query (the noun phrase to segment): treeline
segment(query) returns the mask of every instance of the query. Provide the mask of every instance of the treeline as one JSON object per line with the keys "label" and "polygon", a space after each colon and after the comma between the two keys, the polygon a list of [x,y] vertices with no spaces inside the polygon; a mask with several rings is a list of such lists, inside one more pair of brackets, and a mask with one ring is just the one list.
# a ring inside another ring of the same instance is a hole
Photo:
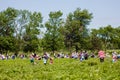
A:
{"label": "treeline", "polygon": [[74,12],[70,12],[64,20],[62,17],[63,13],[60,11],[50,12],[48,21],[43,24],[43,18],[41,13],[39,12],[31,12],[27,10],[18,10],[10,7],[5,10],[0,12],[0,53],[14,52],[18,53],[20,51],[29,52],[33,52],[42,51],[40,52],[47,51],[52,51],[53,53],[56,51],[66,50],[71,52],[73,50],[77,52],[78,51],[83,49],[86,50],[111,49],[119,49],[120,47],[120,27],[115,28],[110,25],[105,26],[101,27],[98,29],[94,29],[90,30],[89,27],[89,25],[94,15],[87,10],[86,9],[82,10],[79,8],[77,8]]}

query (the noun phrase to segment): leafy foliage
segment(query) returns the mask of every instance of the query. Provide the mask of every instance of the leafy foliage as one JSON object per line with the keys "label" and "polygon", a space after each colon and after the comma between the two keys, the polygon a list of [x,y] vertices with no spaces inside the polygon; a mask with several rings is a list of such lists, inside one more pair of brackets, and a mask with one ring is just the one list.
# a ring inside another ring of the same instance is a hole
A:
{"label": "leafy foliage", "polygon": [[50,12],[49,16],[50,18],[48,22],[46,22],[45,26],[47,30],[46,31],[44,38],[44,45],[43,43],[44,47],[45,50],[53,51],[54,54],[54,51],[59,50],[62,48],[63,48],[64,44],[63,43],[63,37],[61,33],[60,32],[60,27],[62,27],[63,21],[61,17],[62,16],[62,12],[60,11],[56,11],[58,12]]}
{"label": "leafy foliage", "polygon": [[12,52],[16,51],[16,47],[15,38],[11,37],[0,37],[0,52],[3,53],[7,53],[8,51],[12,51]]}
{"label": "leafy foliage", "polygon": [[87,26],[90,22],[92,18],[92,14],[90,13],[86,10],[82,10],[79,8],[77,8],[73,13],[69,13],[69,14],[66,20],[65,27],[65,31],[66,29],[65,34],[65,41],[66,47],[71,48],[73,48],[74,47],[76,51],[77,52],[81,47],[82,49],[84,45],[88,45],[87,44],[85,41],[85,40],[88,36],[88,31]]}
{"label": "leafy foliage", "polygon": [[105,49],[103,50],[112,49],[119,49],[120,47],[120,28],[119,26],[115,28],[112,26],[111,25],[103,26],[98,29],[92,29],[90,33],[89,30],[89,25],[93,16],[89,11],[85,9],[81,10],[82,9],[78,8],[74,11],[69,13],[64,21],[62,17],[63,13],[60,11],[49,12],[49,18],[47,22],[44,23],[46,24],[42,24],[43,18],[41,13],[39,12],[31,12],[27,10],[19,10],[12,8],[9,7],[5,10],[0,12],[0,52],[5,53],[9,51],[19,52],[20,51],[30,52],[41,51],[52,51],[54,54],[54,51],[70,51],[70,54],[73,50],[77,52],[79,51],[77,50],[83,50],[81,49],[88,50],[92,50]]}
{"label": "leafy foliage", "polygon": [[99,49],[103,48],[103,49],[107,50],[105,49],[119,49],[120,48],[118,42],[119,44],[119,37],[120,39],[119,35],[118,30],[119,32],[119,26],[118,28],[114,28],[110,25],[107,25],[109,26],[101,27],[97,30],[95,29],[93,29],[91,33],[91,38],[92,36],[91,41],[95,42],[92,44],[95,45],[96,45],[96,49],[98,44],[99,45]]}
{"label": "leafy foliage", "polygon": [[13,36],[14,32],[14,26],[11,24],[14,22],[15,18],[17,15],[17,11],[15,9],[11,8],[7,8],[7,10],[2,12],[0,12],[0,35],[3,36]]}
{"label": "leafy foliage", "polygon": [[91,59],[90,59],[86,61],[80,62],[79,60],[73,59],[54,59],[54,62],[51,66],[48,61],[47,65],[44,65],[42,61],[37,61],[37,64],[35,65],[30,64],[29,60],[28,59],[24,59],[8,60],[0,60],[0,79],[3,80],[5,79],[14,80],[12,79],[17,80],[21,79],[24,80],[24,79],[31,80],[35,80],[39,79],[46,80],[67,80],[65,79],[72,80],[82,80],[84,79],[89,80],[87,79],[94,80],[114,80],[112,79],[118,80],[120,79],[119,72],[120,74],[119,65],[120,67],[120,62],[113,63],[112,64],[111,59],[104,60],[106,61],[104,63],[100,63],[98,59],[97,58]]}

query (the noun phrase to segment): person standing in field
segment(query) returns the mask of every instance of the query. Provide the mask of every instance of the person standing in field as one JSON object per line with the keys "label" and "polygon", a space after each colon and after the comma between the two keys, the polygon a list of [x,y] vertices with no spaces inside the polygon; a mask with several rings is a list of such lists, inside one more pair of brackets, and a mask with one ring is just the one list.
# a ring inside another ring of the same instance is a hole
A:
{"label": "person standing in field", "polygon": [[85,53],[83,52],[82,52],[80,54],[80,61],[82,61],[86,58],[84,57]]}
{"label": "person standing in field", "polygon": [[104,62],[105,54],[105,52],[101,50],[98,52],[98,56],[100,60],[100,62]]}
{"label": "person standing in field", "polygon": [[47,64],[47,60],[46,57],[43,57],[43,62],[45,66]]}
{"label": "person standing in field", "polygon": [[33,53],[30,55],[30,61],[32,65],[33,63],[33,65],[37,63],[35,61],[36,55],[37,54]]}
{"label": "person standing in field", "polygon": [[34,64],[34,59],[33,55],[30,55],[30,60],[31,64],[35,65]]}
{"label": "person standing in field", "polygon": [[89,55],[88,55],[87,51],[85,51],[84,56],[85,60],[88,60]]}
{"label": "person standing in field", "polygon": [[117,54],[118,53],[114,52],[112,54],[112,61],[113,63],[117,61]]}
{"label": "person standing in field", "polygon": [[44,53],[43,58],[42,56],[44,65],[48,64],[47,63],[48,57],[46,53]]}

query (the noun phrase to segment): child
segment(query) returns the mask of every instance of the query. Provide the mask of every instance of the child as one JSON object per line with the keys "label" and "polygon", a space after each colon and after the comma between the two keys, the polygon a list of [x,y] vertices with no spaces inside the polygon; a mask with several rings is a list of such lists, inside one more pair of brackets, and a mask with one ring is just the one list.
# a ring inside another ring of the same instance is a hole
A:
{"label": "child", "polygon": [[50,64],[53,64],[53,60],[54,59],[50,58]]}

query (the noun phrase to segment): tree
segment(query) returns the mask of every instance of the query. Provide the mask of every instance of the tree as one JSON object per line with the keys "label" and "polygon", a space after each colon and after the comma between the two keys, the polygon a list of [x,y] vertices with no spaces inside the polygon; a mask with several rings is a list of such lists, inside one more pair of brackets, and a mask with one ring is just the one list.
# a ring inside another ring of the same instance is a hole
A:
{"label": "tree", "polygon": [[16,48],[15,39],[14,37],[2,37],[1,35],[0,40],[0,53],[6,53],[6,55],[8,51],[14,52]]}
{"label": "tree", "polygon": [[12,25],[15,20],[15,18],[17,15],[17,10],[16,10],[12,8],[8,8],[4,11],[0,12],[0,35],[5,37],[8,36],[6,37],[10,36],[8,37],[13,36],[14,32],[14,26]]}
{"label": "tree", "polygon": [[24,34],[23,38],[25,43],[24,47],[24,51],[26,52],[31,51],[36,52],[34,51],[38,50],[38,44],[39,46],[38,42],[39,44],[38,37],[40,33],[40,29],[42,26],[42,18],[41,13],[33,12],[35,13],[33,13],[29,16],[30,20],[28,24],[29,25],[26,25]]}
{"label": "tree", "polygon": [[99,33],[97,29],[92,29],[90,36],[90,41],[92,42],[90,42],[92,46],[91,45],[91,50],[98,50],[102,49],[102,42],[99,36],[98,37],[99,34],[97,33]]}
{"label": "tree", "polygon": [[[114,28],[110,25],[107,26],[98,28],[100,29],[97,29],[99,30],[93,29],[91,33],[92,33],[91,36],[92,37],[91,40],[93,43],[92,43],[94,47],[94,50],[96,46],[96,48],[98,47],[95,45],[99,45],[99,49],[106,49],[104,50],[111,49],[118,49],[119,37],[120,39],[119,34],[119,28]],[[95,42],[94,38],[95,40],[97,37],[97,41]],[[94,43],[96,44],[93,44]]]}
{"label": "tree", "polygon": [[[0,12],[0,35],[2,40],[2,37],[6,37],[8,38],[8,37],[12,39],[10,40],[13,40],[12,38],[16,37],[15,38],[14,42],[15,40],[16,45],[14,46],[17,46],[16,49],[13,50],[17,50],[17,52],[21,50],[23,50],[23,48],[26,48],[28,52],[29,51],[33,51],[37,50],[38,46],[38,37],[40,34],[40,30],[42,26],[42,17],[40,12],[35,12],[31,13],[30,11],[26,10],[17,10],[12,8],[8,8],[4,11]],[[32,46],[32,49],[28,48],[28,47]],[[5,39],[4,41],[5,41],[10,39]],[[8,45],[10,44],[5,44]]]}
{"label": "tree", "polygon": [[115,28],[114,34],[118,34],[117,35],[113,37],[115,37],[114,40],[114,44],[116,41],[117,46],[118,44],[118,49],[120,49],[120,32],[119,34],[120,30],[120,26],[116,27],[118,28]]}
{"label": "tree", "polygon": [[92,18],[92,13],[89,13],[88,10],[84,9],[84,10],[79,9],[81,8],[77,8],[73,13],[69,13],[69,15],[67,17],[65,25],[65,30],[66,28],[65,35],[65,40],[66,48],[67,46],[70,50],[73,46],[75,48],[76,52],[81,48],[85,48],[82,46],[87,45],[85,41],[86,38],[87,40],[88,34],[87,24],[88,26]]}
{"label": "tree", "polygon": [[6,52],[15,50],[15,46],[16,48],[15,43],[15,38],[13,37],[15,28],[14,29],[13,22],[14,22],[17,15],[17,10],[13,8],[8,8],[4,11],[0,12],[0,52],[3,52],[1,53],[5,52],[8,53]]}
{"label": "tree", "polygon": [[44,47],[43,45],[44,49],[44,50],[51,51],[54,53],[54,51],[59,50],[64,47],[63,38],[62,34],[60,32],[60,27],[62,27],[63,23],[63,21],[61,17],[62,16],[62,12],[61,11],[57,11],[55,12],[50,12],[49,17],[49,21],[45,23],[46,31],[44,38],[45,42],[44,40]]}
{"label": "tree", "polygon": [[18,10],[18,14],[15,19],[14,23],[15,31],[14,35],[16,38],[21,40],[22,39],[24,34],[23,34],[25,31],[26,26],[29,24],[30,20],[30,18],[31,12],[30,12],[27,10]]}
{"label": "tree", "polygon": [[14,37],[18,40],[16,40],[17,47],[17,51],[23,50],[24,42],[23,38],[25,31],[26,27],[29,23],[30,22],[30,18],[31,12],[30,12],[27,10],[17,10],[17,14],[18,13],[16,17],[14,22],[13,23],[14,29],[15,29],[14,33]]}

